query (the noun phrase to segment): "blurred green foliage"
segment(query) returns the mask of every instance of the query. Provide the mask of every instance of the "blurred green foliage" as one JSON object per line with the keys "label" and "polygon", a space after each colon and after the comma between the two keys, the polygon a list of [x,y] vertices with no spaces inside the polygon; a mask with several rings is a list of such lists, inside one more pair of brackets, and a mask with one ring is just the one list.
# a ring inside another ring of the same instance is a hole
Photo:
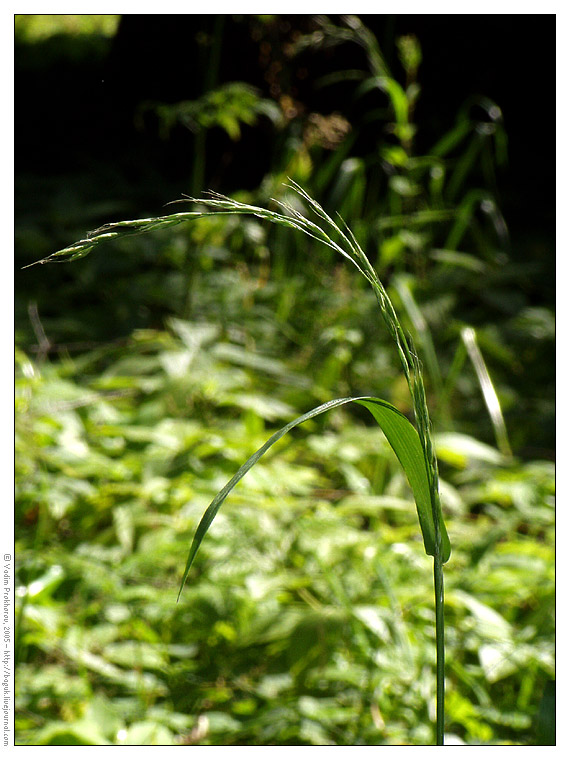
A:
{"label": "blurred green foliage", "polygon": [[59,14],[55,15],[41,14],[15,14],[15,34],[18,39],[32,42],[56,35],[86,35],[99,34],[110,38],[115,34],[120,19],[120,15],[106,15],[102,14],[90,15],[86,14],[78,15]]}
{"label": "blurred green foliage", "polygon": [[[406,413],[410,407],[392,348],[377,317],[374,296],[333,256],[262,220],[218,216],[148,236],[126,238],[78,264],[30,269],[16,305],[17,744],[167,744],[313,745],[427,744],[434,742],[434,627],[430,559],[425,556],[409,488],[388,445],[363,412],[336,410],[328,419],[312,421],[280,443],[248,474],[215,520],[178,606],[176,595],[192,532],[210,499],[244,460],[283,422],[334,396],[369,393],[389,399]],[[343,114],[296,113],[293,101],[272,103],[275,163],[258,187],[235,196],[265,206],[272,196],[294,202],[281,185],[287,175],[302,183],[327,209],[345,217],[377,267],[424,360],[441,470],[442,502],[454,552],[446,568],[447,730],[451,741],[475,744],[548,744],[554,672],[554,315],[550,302],[536,302],[536,284],[545,276],[544,261],[517,259],[500,209],[499,176],[507,161],[507,140],[499,106],[482,97],[468,101],[455,122],[425,156],[415,154],[415,106],[421,92],[421,42],[409,36],[398,41],[401,69],[392,75],[375,38],[353,16],[337,23],[322,16],[311,35],[297,39],[298,55],[337,45],[355,45],[365,52],[366,70],[332,71],[323,88],[340,77],[354,82],[354,99],[364,105],[366,120],[349,122]],[[17,220],[16,243],[22,260],[38,259],[84,235],[84,225],[136,212],[136,197],[102,204],[83,174],[74,174],[67,181],[20,177],[18,183],[33,182],[35,200]],[[265,102],[247,88],[229,94],[223,84],[189,109],[204,131],[221,127],[238,140]],[[466,326],[473,327],[505,421],[514,458],[499,452],[479,381],[460,336]],[[351,151],[365,122],[377,125],[377,141],[366,156]],[[91,176],[99,186],[121,188],[125,178],[103,164]],[[189,102],[169,105],[167,119],[186,119]],[[29,17],[16,17],[17,33],[25,33]]]}
{"label": "blurred green foliage", "polygon": [[[315,421],[256,465],[217,518],[179,605],[174,602],[189,538],[204,508],[230,473],[264,440],[266,430],[309,402],[314,391],[296,368],[247,345],[256,341],[246,325],[235,339],[221,337],[219,323],[171,322],[171,331],[134,333],[126,349],[107,349],[40,366],[20,352],[17,377],[18,625],[17,729],[20,743],[72,743],[333,744],[430,743],[433,739],[430,706],[434,679],[431,575],[407,484],[381,433],[339,410],[325,427]],[[468,742],[533,743],[533,717],[546,680],[553,677],[553,594],[554,473],[551,462],[514,463],[467,436],[441,435],[437,440],[443,476],[442,497],[454,550],[447,571],[448,730]]]}

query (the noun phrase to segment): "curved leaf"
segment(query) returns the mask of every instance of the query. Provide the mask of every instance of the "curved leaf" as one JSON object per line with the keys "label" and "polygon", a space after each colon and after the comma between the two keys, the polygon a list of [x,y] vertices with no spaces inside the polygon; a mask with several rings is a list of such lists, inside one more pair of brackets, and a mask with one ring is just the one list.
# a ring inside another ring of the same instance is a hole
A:
{"label": "curved leaf", "polygon": [[[426,553],[435,556],[435,533],[431,500],[431,490],[422,447],[417,431],[404,415],[389,403],[375,398],[359,398],[354,400],[368,409],[379,424],[402,466],[414,495]],[[446,563],[450,555],[450,544],[440,507],[439,498],[437,506],[441,536],[442,561]]]}
{"label": "curved leaf", "polygon": [[[237,484],[270,447],[294,427],[329,410],[351,402],[359,403],[369,410],[379,424],[402,466],[405,472],[415,499],[426,552],[433,556],[435,552],[435,535],[431,505],[430,486],[420,441],[416,430],[402,413],[386,401],[372,397],[349,397],[330,401],[311,410],[292,421],[271,436],[239,469],[231,479],[218,493],[212,501],[203,516],[194,535],[192,542],[178,595],[179,599],[192,564],[202,541],[223,502]],[[440,528],[442,536],[442,558],[445,563],[450,556],[450,544],[441,513],[441,508],[438,502]]]}

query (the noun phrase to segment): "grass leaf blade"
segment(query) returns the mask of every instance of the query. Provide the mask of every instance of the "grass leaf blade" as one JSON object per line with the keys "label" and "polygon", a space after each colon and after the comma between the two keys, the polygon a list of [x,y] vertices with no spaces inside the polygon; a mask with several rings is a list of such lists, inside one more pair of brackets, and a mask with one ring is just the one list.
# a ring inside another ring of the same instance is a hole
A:
{"label": "grass leaf blade", "polygon": [[[415,498],[426,552],[435,555],[435,538],[430,495],[430,487],[420,440],[416,430],[404,415],[386,401],[372,397],[349,397],[330,401],[313,409],[290,422],[270,437],[239,469],[212,501],[203,516],[194,535],[188,556],[178,595],[179,599],[195,557],[202,541],[225,499],[237,484],[266,452],[275,443],[294,427],[325,412],[351,402],[359,403],[369,410],[382,429],[402,466],[406,474]],[[449,540],[440,514],[440,520],[443,542],[443,562],[448,559],[450,552]]]}
{"label": "grass leaf blade", "polygon": [[[380,426],[403,468],[414,496],[423,537],[426,553],[435,556],[435,532],[431,502],[430,484],[427,473],[424,454],[417,431],[404,415],[389,403],[375,398],[360,398],[354,400],[369,410]],[[441,512],[441,507],[438,503],[439,519],[442,541],[442,559],[445,563],[450,557],[450,543]]]}

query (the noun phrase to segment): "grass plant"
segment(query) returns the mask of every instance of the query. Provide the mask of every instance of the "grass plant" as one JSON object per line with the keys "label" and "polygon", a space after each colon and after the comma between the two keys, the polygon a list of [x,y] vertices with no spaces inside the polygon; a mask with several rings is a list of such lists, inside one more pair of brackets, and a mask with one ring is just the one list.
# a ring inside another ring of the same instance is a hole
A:
{"label": "grass plant", "polygon": [[412,426],[405,416],[386,401],[373,397],[353,397],[333,400],[318,406],[284,426],[250,457],[211,502],[196,530],[188,556],[179,592],[180,596],[198,549],[220,507],[233,488],[270,447],[294,427],[333,408],[352,402],[360,404],[369,410],[383,431],[404,470],[413,492],[426,552],[433,557],[434,575],[436,641],[436,741],[440,746],[444,740],[444,695],[445,689],[444,600],[443,565],[449,558],[451,549],[441,510],[438,467],[432,436],[421,363],[410,336],[405,334],[384,286],[354,235],[340,218],[338,225],[323,208],[295,182],[290,181],[290,187],[320,221],[315,223],[291,204],[283,201],[278,202],[283,211],[273,211],[242,203],[214,193],[208,198],[183,200],[197,205],[199,210],[105,225],[73,245],[55,253],[38,263],[77,259],[87,254],[100,243],[127,234],[159,229],[213,214],[253,215],[269,222],[294,229],[322,243],[350,261],[366,279],[374,291],[383,320],[395,346],[411,397],[416,427]]}
{"label": "grass plant", "polygon": [[[175,201],[190,210],[133,220],[134,208],[155,208],[157,188],[173,199],[181,190],[133,147],[120,162],[111,151],[94,169],[63,177],[37,169],[19,178],[16,236],[18,261],[66,262],[100,249],[78,267],[26,270],[16,288],[16,741],[27,745],[334,745],[423,744],[448,743],[525,745],[554,743],[554,396],[553,383],[554,317],[545,230],[512,247],[501,211],[508,146],[500,107],[484,97],[473,98],[429,135],[429,101],[418,124],[422,52],[415,36],[395,37],[395,50],[385,49],[356,16],[316,16],[284,51],[279,17],[244,17],[240,36],[271,40],[271,54],[263,65],[284,96],[269,100],[246,82],[228,82],[224,70],[229,16],[214,19],[206,79],[180,94],[178,103],[139,102],[133,116],[149,138],[158,129],[193,156],[182,187],[195,196],[204,187],[231,187],[239,201],[218,195]],[[270,135],[272,150],[259,185],[246,191],[225,162],[246,158],[253,133]],[[34,81],[56,81],[62,66],[45,60],[68,47],[21,48],[35,60]],[[308,89],[290,90],[296,65],[324,73]],[[445,567],[445,679],[444,695],[443,563],[450,550],[439,499],[453,540],[453,561]],[[62,246],[110,218],[132,220],[105,225],[67,248]],[[222,130],[232,142],[228,152],[215,150]],[[60,59],[93,49],[79,44]],[[129,183],[134,156],[140,180]]]}

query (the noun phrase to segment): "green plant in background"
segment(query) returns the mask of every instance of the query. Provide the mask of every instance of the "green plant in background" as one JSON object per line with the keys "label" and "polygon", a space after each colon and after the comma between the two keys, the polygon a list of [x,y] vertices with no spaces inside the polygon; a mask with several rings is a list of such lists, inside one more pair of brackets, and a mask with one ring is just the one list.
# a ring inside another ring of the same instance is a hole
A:
{"label": "green plant in background", "polygon": [[282,121],[281,111],[272,99],[262,98],[256,89],[244,82],[230,82],[208,90],[198,99],[191,101],[182,101],[174,104],[148,103],[141,104],[139,120],[143,118],[145,112],[155,113],[159,123],[159,131],[162,139],[168,139],[172,128],[179,123],[197,136],[198,146],[193,172],[192,186],[199,189],[204,180],[205,147],[205,133],[216,126],[223,129],[233,142],[240,139],[242,125],[252,126],[257,123],[259,117],[264,115],[277,125]]}
{"label": "green plant in background", "polygon": [[[302,162],[291,160],[286,172],[310,190],[312,195],[350,220],[355,233],[372,258],[378,270],[404,271],[415,276],[419,289],[434,272],[434,261],[444,260],[458,272],[473,262],[464,249],[474,248],[488,277],[500,263],[505,263],[509,245],[508,231],[497,201],[497,171],[507,163],[507,141],[501,109],[487,97],[470,97],[458,112],[455,125],[422,155],[415,150],[414,139],[418,128],[414,120],[415,108],[421,93],[418,75],[422,57],[419,41],[412,35],[397,38],[396,45],[404,76],[402,84],[390,68],[376,38],[357,16],[343,15],[337,25],[325,16],[314,17],[319,30],[298,39],[295,48],[298,53],[342,45],[357,46],[365,52],[368,68],[334,72],[321,78],[315,86],[326,88],[344,81],[354,81],[353,107],[367,98],[366,117],[358,124],[350,124],[348,133],[333,152],[314,152],[314,162],[303,171]],[[369,133],[376,126],[376,145],[365,157],[349,155],[364,125]],[[435,405],[444,422],[449,422],[448,410]],[[427,369],[433,381],[433,365],[426,352]],[[437,293],[437,283],[430,282],[430,292]],[[422,338],[415,334],[418,344]]]}
{"label": "green plant in background", "polygon": [[[316,16],[317,32],[298,38],[293,49],[296,54],[342,44],[357,46],[365,51],[368,69],[334,72],[317,81],[316,86],[327,87],[342,81],[355,82],[354,103],[365,97],[380,98],[379,107],[369,109],[364,122],[378,125],[378,139],[374,151],[364,158],[349,155],[363,125],[352,125],[338,115],[309,114],[302,137],[293,138],[291,130],[285,130],[286,141],[279,153],[281,161],[250,200],[267,206],[271,197],[281,197],[281,184],[286,174],[306,187],[312,196],[347,219],[378,272],[392,272],[395,300],[407,327],[424,356],[432,396],[432,417],[446,427],[453,427],[453,383],[442,380],[446,372],[438,357],[445,342],[461,340],[462,328],[473,329],[474,310],[464,310],[458,294],[461,287],[469,292],[469,299],[489,299],[503,276],[509,243],[508,232],[496,199],[496,169],[505,166],[507,142],[500,108],[487,98],[471,98],[459,111],[455,125],[424,155],[414,155],[414,111],[420,92],[418,72],[422,57],[419,41],[411,35],[397,39],[397,49],[406,80],[402,85],[391,71],[375,37],[356,16],[341,16],[339,26],[325,16]],[[292,274],[295,265],[301,266],[305,255],[300,244],[278,230],[271,237],[271,265],[276,278]],[[486,279],[487,287],[475,287],[472,272],[477,271]],[[420,297],[430,297],[431,316],[426,318]],[[434,336],[432,332],[439,322],[447,327]],[[475,248],[476,255],[464,253],[464,248]],[[482,182],[484,187],[472,189],[472,182]],[[344,124],[331,136],[336,122]],[[457,317],[451,312],[455,304]]]}
{"label": "green plant in background", "polygon": [[[277,125],[281,120],[281,112],[274,101],[261,97],[256,89],[244,82],[231,82],[214,87],[221,34],[220,28],[215,37],[213,60],[208,68],[208,83],[209,87],[201,97],[193,101],[182,101],[174,104],[144,103],[140,107],[139,121],[143,121],[144,113],[149,111],[155,114],[159,123],[159,131],[162,139],[168,139],[172,128],[179,123],[195,135],[195,146],[191,184],[195,192],[199,192],[204,182],[206,154],[206,138],[208,130],[217,127],[223,129],[233,142],[240,139],[242,125],[255,125],[262,114]],[[183,317],[188,315],[193,287],[193,263],[188,253],[183,266],[186,276],[186,295],[182,312]]]}
{"label": "green plant in background", "polygon": [[[398,38],[395,43],[406,80],[400,83],[388,64],[376,38],[357,16],[345,15],[337,25],[325,16],[316,16],[317,31],[298,40],[297,51],[347,44],[360,47],[366,54],[368,70],[337,71],[320,79],[321,88],[343,81],[355,81],[354,103],[367,96],[371,105],[365,122],[379,124],[376,149],[365,158],[347,157],[362,125],[353,128],[332,155],[320,161],[313,176],[305,178],[316,198],[324,198],[350,223],[380,272],[390,272],[394,300],[424,358],[431,392],[432,418],[447,428],[454,428],[453,396],[456,390],[457,368],[463,363],[465,336],[472,336],[472,342],[481,341],[480,308],[464,308],[464,302],[500,305],[494,321],[502,320],[504,311],[515,312],[521,289],[516,273],[524,268],[511,262],[509,231],[499,208],[497,172],[507,164],[507,139],[500,107],[487,97],[471,96],[458,111],[454,126],[423,155],[416,154],[414,112],[421,90],[417,75],[423,56],[418,40],[412,35]],[[474,350],[468,349],[501,452],[510,452],[503,413],[488,373],[481,351],[475,361]],[[497,344],[492,329],[485,330],[486,349],[507,359],[504,346]],[[448,342],[453,342],[456,366],[440,366]],[[372,108],[372,96],[380,100],[378,109]],[[510,362],[510,374],[517,374],[514,360]]]}
{"label": "green plant in background", "polygon": [[[224,500],[239,481],[272,445],[295,426],[328,410],[353,401],[365,406],[379,424],[403,467],[414,494],[426,552],[434,557],[434,573],[437,653],[437,744],[443,744],[444,728],[444,616],[443,565],[450,557],[450,544],[442,517],[439,490],[437,461],[432,439],[421,364],[409,336],[405,335],[386,291],[366,255],[349,229],[344,232],[314,199],[307,195],[300,186],[293,184],[293,188],[331,232],[311,221],[290,205],[284,204],[285,214],[246,205],[218,195],[209,200],[194,200],[198,204],[205,205],[213,211],[184,212],[173,215],[106,225],[88,238],[52,255],[41,263],[67,258],[72,260],[85,255],[101,242],[125,233],[166,227],[213,213],[238,214],[251,214],[299,231],[323,243],[351,261],[372,286],[384,321],[397,350],[412,400],[417,429],[413,428],[404,415],[388,402],[372,397],[347,398],[328,402],[304,414],[275,433],[239,470],[214,499],[200,522],[194,537],[181,583],[181,592],[200,544]],[[334,238],[340,239],[342,247]]]}

